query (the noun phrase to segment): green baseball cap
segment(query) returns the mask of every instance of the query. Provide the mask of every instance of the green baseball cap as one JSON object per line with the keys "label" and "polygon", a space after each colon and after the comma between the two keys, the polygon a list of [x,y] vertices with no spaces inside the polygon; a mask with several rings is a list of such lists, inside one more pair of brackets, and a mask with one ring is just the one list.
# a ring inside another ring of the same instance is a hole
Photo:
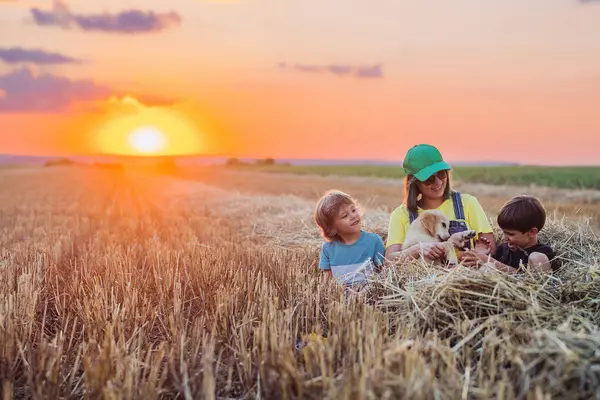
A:
{"label": "green baseball cap", "polygon": [[431,145],[425,144],[418,144],[409,149],[403,161],[403,166],[404,170],[407,175],[413,175],[420,181],[424,181],[439,171],[444,170],[449,170],[452,168],[443,159],[441,154],[437,148]]}

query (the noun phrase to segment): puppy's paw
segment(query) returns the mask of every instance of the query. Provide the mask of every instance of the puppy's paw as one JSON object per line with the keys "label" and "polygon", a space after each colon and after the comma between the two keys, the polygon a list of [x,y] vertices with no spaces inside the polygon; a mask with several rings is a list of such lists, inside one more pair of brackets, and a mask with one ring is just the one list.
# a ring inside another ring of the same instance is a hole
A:
{"label": "puppy's paw", "polygon": [[449,242],[451,242],[455,247],[460,249],[464,249],[469,240],[475,237],[476,235],[476,231],[472,230],[466,230],[468,231],[463,231],[455,233],[449,238]]}
{"label": "puppy's paw", "polygon": [[468,231],[460,232],[464,234],[464,238],[467,239],[473,239],[476,235],[477,234],[475,230],[466,230]]}

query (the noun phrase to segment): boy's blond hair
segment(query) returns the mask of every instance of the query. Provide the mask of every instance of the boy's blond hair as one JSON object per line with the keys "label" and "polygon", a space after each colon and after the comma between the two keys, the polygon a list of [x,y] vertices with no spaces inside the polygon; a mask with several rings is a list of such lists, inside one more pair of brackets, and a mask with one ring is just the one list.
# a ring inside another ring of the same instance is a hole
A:
{"label": "boy's blond hair", "polygon": [[360,208],[357,202],[348,194],[339,190],[329,190],[321,197],[317,203],[314,214],[314,220],[321,230],[321,235],[328,241],[339,240],[339,236],[333,227],[333,221],[338,214],[340,209],[344,205],[354,205],[360,212]]}

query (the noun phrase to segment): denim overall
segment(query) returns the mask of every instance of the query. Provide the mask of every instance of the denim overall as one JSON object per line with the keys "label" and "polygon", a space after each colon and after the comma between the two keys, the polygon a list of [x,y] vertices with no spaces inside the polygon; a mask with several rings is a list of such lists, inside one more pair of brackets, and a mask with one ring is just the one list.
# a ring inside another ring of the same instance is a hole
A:
{"label": "denim overall", "polygon": [[[470,229],[467,226],[465,218],[463,205],[461,197],[460,192],[454,191],[451,195],[453,205],[456,218],[456,220],[451,220],[449,227],[449,234],[451,235],[455,233],[465,231]],[[409,218],[411,223],[418,217],[417,213],[409,210]],[[468,249],[471,248],[471,240],[464,246]]]}

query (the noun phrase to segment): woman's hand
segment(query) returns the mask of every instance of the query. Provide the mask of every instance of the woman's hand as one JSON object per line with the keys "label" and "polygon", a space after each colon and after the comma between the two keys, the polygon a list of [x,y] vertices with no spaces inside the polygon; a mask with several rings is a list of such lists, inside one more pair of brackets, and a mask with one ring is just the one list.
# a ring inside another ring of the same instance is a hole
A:
{"label": "woman's hand", "polygon": [[446,248],[444,244],[437,242],[433,242],[429,243],[421,243],[414,246],[417,250],[417,256],[422,254],[425,259],[429,261],[438,260],[446,255]]}
{"label": "woman's hand", "polygon": [[422,243],[416,244],[406,249],[402,250],[402,244],[396,244],[389,246],[386,250],[386,259],[393,262],[402,259],[417,259],[423,256],[427,261],[431,261],[439,259],[445,256],[445,247],[442,243],[436,242],[429,243]]}

